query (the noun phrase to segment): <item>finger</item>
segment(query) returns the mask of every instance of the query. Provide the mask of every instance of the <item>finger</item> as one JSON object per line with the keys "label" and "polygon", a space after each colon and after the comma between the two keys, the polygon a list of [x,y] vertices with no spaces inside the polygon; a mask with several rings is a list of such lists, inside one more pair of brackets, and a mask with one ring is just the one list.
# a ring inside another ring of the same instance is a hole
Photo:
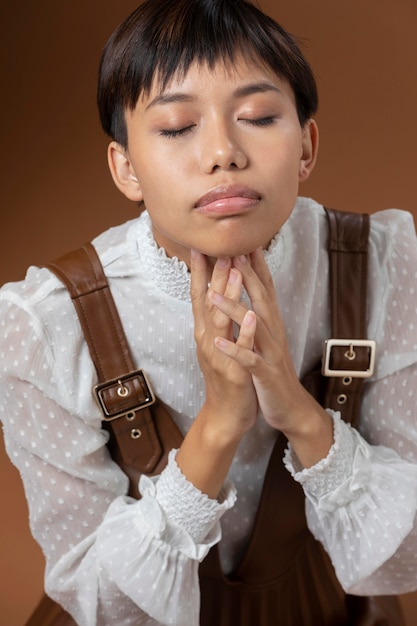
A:
{"label": "finger", "polygon": [[[229,338],[233,338],[233,327],[231,318],[227,313],[216,306],[215,300],[217,291],[216,293],[211,287],[208,293],[208,300],[213,307],[211,319],[215,332],[221,333],[224,337],[228,336]],[[235,302],[240,300],[242,293],[242,274],[237,270],[231,267],[229,274],[228,281],[225,290],[225,295],[223,296]]]}
{"label": "finger", "polygon": [[208,271],[208,265],[206,257],[202,254],[192,249],[191,254],[190,268],[191,278],[190,293],[195,323],[195,330],[198,332],[204,326],[204,310],[208,287],[208,280],[209,276]]}
{"label": "finger", "polygon": [[275,288],[272,277],[264,257],[263,250],[260,248],[250,254],[249,259],[244,256],[240,256],[233,259],[233,265],[242,272],[243,280],[245,287],[253,291],[254,296],[262,297],[265,291],[270,299],[276,300],[276,295]]}
{"label": "finger", "polygon": [[214,341],[216,346],[224,354],[230,357],[240,365],[252,373],[256,367],[260,360],[259,356],[253,352],[254,342],[257,322],[256,315],[252,310],[246,312],[242,322],[238,338],[236,342],[230,341],[222,337],[216,337]]}
{"label": "finger", "polygon": [[[210,284],[209,294],[215,291],[223,294],[228,293],[230,297],[235,299],[240,297],[242,286],[242,277],[239,271],[235,269],[232,271],[231,265],[232,263],[230,258],[219,257],[215,264]],[[224,313],[215,306],[210,296],[208,300],[211,306],[207,312],[210,316],[210,322],[212,326],[214,334],[219,334],[230,339],[233,338],[233,329],[231,319]]]}
{"label": "finger", "polygon": [[[251,305],[257,316],[255,343],[256,352],[269,362],[275,358],[277,350],[286,342],[285,331],[277,303],[274,290],[272,297],[268,296],[268,292],[260,282],[259,277],[255,275],[253,270],[249,267],[244,270],[247,275],[251,275],[251,280],[246,283],[255,285],[251,291]],[[214,292],[210,289],[208,296],[209,300],[221,311],[237,324],[241,326],[247,311],[247,307],[244,302],[232,300],[224,295]]]}
{"label": "finger", "polygon": [[250,255],[250,261],[244,256],[233,258],[233,263],[242,273],[243,282],[251,302],[251,306],[259,317],[263,320],[267,327],[271,327],[278,316],[278,309],[277,298],[274,285],[273,280],[268,267],[264,259],[264,255],[261,248]]}
{"label": "finger", "polygon": [[244,317],[248,310],[246,305],[242,302],[235,299],[228,298],[224,295],[218,293],[210,288],[208,295],[209,300],[218,310],[222,314],[230,321],[230,320],[236,323],[240,326],[242,325]]}
{"label": "finger", "polygon": [[232,263],[230,258],[224,257],[219,257],[216,261],[213,270],[210,282],[210,287],[222,294],[224,293],[228,283],[229,279],[229,275]]}
{"label": "finger", "polygon": [[242,295],[242,291],[243,281],[241,272],[235,268],[231,268],[229,274],[228,281],[224,292],[224,296],[233,300],[239,301]]}
{"label": "finger", "polygon": [[249,350],[253,350],[255,338],[257,322],[257,318],[255,312],[251,310],[247,310],[241,323],[239,335],[236,341],[236,346]]}
{"label": "finger", "polygon": [[272,291],[275,295],[275,288],[271,274],[268,266],[265,259],[264,250],[261,248],[259,248],[250,255],[251,266],[258,277],[267,290]]}

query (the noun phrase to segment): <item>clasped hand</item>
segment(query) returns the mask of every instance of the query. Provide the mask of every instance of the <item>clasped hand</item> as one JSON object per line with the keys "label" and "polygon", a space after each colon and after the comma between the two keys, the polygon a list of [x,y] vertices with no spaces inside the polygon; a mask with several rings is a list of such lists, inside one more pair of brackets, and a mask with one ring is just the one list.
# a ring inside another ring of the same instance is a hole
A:
{"label": "clasped hand", "polygon": [[[279,309],[273,281],[265,261],[262,249],[258,249],[247,257],[221,258],[216,261],[211,277],[206,257],[193,251],[191,263],[191,293],[195,323],[195,336],[199,361],[206,382],[206,405],[210,407],[209,415],[217,415],[224,428],[235,429],[243,435],[255,422],[259,409],[267,423],[288,435],[293,429],[297,429],[309,406],[316,403],[300,384],[289,353],[283,322]],[[246,290],[250,303],[250,309],[241,299],[243,286]]]}

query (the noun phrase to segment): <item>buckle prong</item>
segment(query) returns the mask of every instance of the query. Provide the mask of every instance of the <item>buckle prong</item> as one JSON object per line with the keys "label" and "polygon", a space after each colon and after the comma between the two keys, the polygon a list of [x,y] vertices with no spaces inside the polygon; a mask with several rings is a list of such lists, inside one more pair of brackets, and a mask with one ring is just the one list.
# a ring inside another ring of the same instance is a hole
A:
{"label": "buckle prong", "polygon": [[353,360],[356,358],[356,354],[353,348],[353,344],[350,344],[349,346],[349,350],[345,351],[344,356],[349,360]]}
{"label": "buckle prong", "polygon": [[129,389],[124,385],[120,379],[118,379],[119,386],[117,389],[117,395],[120,397],[127,397],[129,394]]}

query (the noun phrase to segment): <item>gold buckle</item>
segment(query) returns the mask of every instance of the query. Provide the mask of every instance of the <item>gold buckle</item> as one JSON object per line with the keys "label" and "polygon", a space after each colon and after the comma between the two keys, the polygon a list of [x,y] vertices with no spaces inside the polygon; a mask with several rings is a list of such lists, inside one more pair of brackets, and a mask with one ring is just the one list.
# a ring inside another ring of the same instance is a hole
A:
{"label": "gold buckle", "polygon": [[[329,339],[325,341],[322,365],[322,375],[330,377],[341,377],[364,378],[368,378],[372,376],[374,371],[375,361],[376,343],[372,340],[346,339]],[[368,366],[364,369],[357,370],[347,369],[334,369],[330,367],[331,352],[334,347],[347,347],[346,351],[344,355],[347,361],[353,361],[356,357],[355,348],[368,348]]]}
{"label": "gold buckle", "polygon": [[143,370],[137,370],[99,384],[94,387],[94,391],[105,421],[110,421],[133,413],[148,407],[155,403],[155,396]]}

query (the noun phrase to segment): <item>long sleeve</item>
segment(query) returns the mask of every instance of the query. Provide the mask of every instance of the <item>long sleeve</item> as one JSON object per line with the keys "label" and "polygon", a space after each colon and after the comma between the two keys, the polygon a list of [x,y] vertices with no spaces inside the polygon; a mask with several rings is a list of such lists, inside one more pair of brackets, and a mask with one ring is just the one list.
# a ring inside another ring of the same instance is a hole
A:
{"label": "long sleeve", "polygon": [[[166,471],[153,480],[142,477],[141,488],[143,496],[139,502],[127,497],[127,479],[110,458],[106,447],[107,435],[101,428],[100,414],[90,400],[93,373],[76,325],[65,305],[57,307],[57,318],[49,311],[49,326],[45,327],[35,315],[25,310],[26,304],[14,295],[4,293],[1,305],[1,370],[0,379],[1,415],[8,454],[20,471],[29,505],[31,529],[46,557],[46,591],[73,614],[80,626],[98,626],[108,624],[158,624],[198,625],[199,610],[198,565],[210,547],[221,538],[219,518],[234,503],[234,491],[227,485],[219,502],[211,500],[192,487],[178,471],[173,453]],[[63,351],[58,335],[66,336],[68,351]],[[57,326],[59,320],[68,319],[67,326]],[[176,497],[183,507],[172,505]]]}
{"label": "long sleeve", "polygon": [[417,316],[417,246],[411,216],[393,211],[387,211],[373,217],[370,256],[370,295],[369,336],[377,341],[377,365],[373,379],[366,381],[358,433],[335,417],[335,442],[327,458],[308,470],[300,469],[288,451],[285,460],[288,469],[304,488],[308,523],[312,532],[323,544],[330,555],[338,576],[346,591],[359,595],[401,593],[414,590],[417,585],[417,532],[416,523],[417,501]]}
{"label": "long sleeve", "polygon": [[288,450],[285,459],[287,467],[297,481],[301,483],[306,494],[306,508],[308,524],[315,537],[322,542],[330,556],[341,584],[347,592],[360,595],[404,593],[415,589],[417,551],[416,532],[414,528],[417,505],[417,464],[405,461],[392,449],[382,446],[371,446],[352,428],[340,420],[339,414],[335,414],[335,442],[326,458],[314,467],[307,470],[295,470],[292,456]]}
{"label": "long sleeve", "polygon": [[[198,625],[199,595],[196,567],[212,545],[220,540],[220,554],[225,572],[233,570],[247,541],[257,510],[262,485],[276,433],[261,419],[240,443],[228,476],[236,491],[227,483],[218,501],[209,500],[185,480],[172,457],[166,470],[157,479],[142,478],[140,502],[127,498],[127,478],[109,456],[99,410],[91,392],[97,377],[66,289],[46,269],[31,268],[24,282],[4,286],[0,291],[0,413],[8,454],[21,473],[29,506],[31,530],[46,555],[46,590],[73,613],[81,626],[178,624],[188,626]],[[403,593],[417,587],[415,519],[417,478],[416,381],[417,244],[409,215],[390,210],[372,217],[370,260],[369,336],[377,341],[377,367],[373,379],[366,382],[359,434],[335,420],[335,443],[327,458],[310,470],[295,469],[289,456],[286,464],[305,490],[309,527],[328,549],[344,587],[356,593]],[[184,264],[167,257],[154,241],[146,212],[138,219],[104,233],[95,241],[135,360],[145,371],[156,394],[166,405],[185,434],[204,401],[204,380],[198,365],[193,336],[193,318],[189,295],[189,275]],[[300,198],[290,218],[265,254],[273,276],[293,361],[300,378],[320,357],[323,339],[329,338],[327,280],[326,225],[322,207],[310,200]]]}

